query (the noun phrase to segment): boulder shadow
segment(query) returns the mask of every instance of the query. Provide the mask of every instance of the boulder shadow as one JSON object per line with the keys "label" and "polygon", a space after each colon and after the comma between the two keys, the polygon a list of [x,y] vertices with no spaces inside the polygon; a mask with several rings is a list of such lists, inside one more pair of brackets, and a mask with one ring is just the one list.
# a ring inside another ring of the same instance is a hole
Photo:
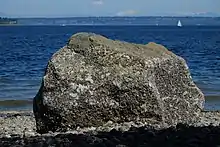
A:
{"label": "boulder shadow", "polygon": [[114,129],[109,132],[100,132],[95,135],[91,133],[80,134],[62,133],[55,136],[50,136],[46,135],[31,137],[24,137],[22,138],[18,137],[4,138],[0,138],[0,147],[13,146],[34,146],[38,147],[51,146],[57,146],[68,147],[72,146],[77,147],[84,147],[88,146],[101,147],[116,147],[114,146],[123,147],[144,147],[142,146],[151,147],[161,147],[159,146],[168,147],[215,147],[220,146],[220,127],[209,126],[205,127],[196,127],[190,126],[183,124],[179,124],[175,127],[172,127],[167,129],[159,130],[143,127],[138,128],[134,127],[130,128],[130,130],[125,132],[118,131]]}

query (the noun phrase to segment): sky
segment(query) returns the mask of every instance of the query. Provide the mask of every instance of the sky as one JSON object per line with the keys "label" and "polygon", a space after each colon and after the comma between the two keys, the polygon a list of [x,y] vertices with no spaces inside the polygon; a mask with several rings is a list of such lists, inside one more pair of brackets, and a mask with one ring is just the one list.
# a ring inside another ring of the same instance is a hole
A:
{"label": "sky", "polygon": [[63,17],[86,16],[144,16],[167,15],[188,15],[196,13],[200,13],[209,12],[216,13],[220,14],[220,0],[0,0],[0,15],[15,17]]}

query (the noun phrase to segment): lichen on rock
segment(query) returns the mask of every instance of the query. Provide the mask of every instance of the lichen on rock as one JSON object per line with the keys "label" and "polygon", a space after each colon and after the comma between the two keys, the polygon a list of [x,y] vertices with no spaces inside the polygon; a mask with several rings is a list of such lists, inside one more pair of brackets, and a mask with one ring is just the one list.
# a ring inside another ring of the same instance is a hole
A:
{"label": "lichen on rock", "polygon": [[111,40],[99,35],[91,33],[79,33],[72,36],[66,46],[62,48],[54,54],[48,63],[41,87],[38,93],[34,99],[34,112],[36,120],[37,129],[39,132],[56,131],[71,128],[81,127],[100,126],[110,121],[114,123],[120,123],[134,121],[147,121],[151,120],[161,122],[165,124],[174,125],[178,123],[197,121],[200,112],[203,108],[204,100],[204,95],[193,82],[188,68],[186,62],[180,57],[169,51],[161,45],[151,43],[144,45]]}

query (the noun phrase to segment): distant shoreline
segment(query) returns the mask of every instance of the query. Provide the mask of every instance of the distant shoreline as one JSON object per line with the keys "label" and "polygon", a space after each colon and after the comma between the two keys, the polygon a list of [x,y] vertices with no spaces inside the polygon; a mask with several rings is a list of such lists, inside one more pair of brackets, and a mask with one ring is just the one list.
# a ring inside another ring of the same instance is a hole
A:
{"label": "distant shoreline", "polygon": [[21,26],[21,24],[0,24],[0,26]]}
{"label": "distant shoreline", "polygon": [[72,16],[74,17],[70,16],[68,17],[13,17],[16,19],[65,19],[80,18],[220,18],[220,16]]}
{"label": "distant shoreline", "polygon": [[[0,24],[0,27],[8,27],[10,26],[15,27],[19,26],[24,27],[24,26],[33,27],[37,27],[42,26],[46,27],[50,26],[59,27],[85,27],[89,26],[88,27],[92,26],[101,27],[108,27],[108,26],[110,27],[114,26],[118,27],[122,26],[125,27],[123,26],[130,27],[140,26],[147,27],[178,27],[175,25],[163,24],[159,25],[147,24],[64,24],[66,25],[58,24]],[[219,28],[220,26],[220,25],[217,25],[213,24],[211,25],[184,25],[183,28],[195,27],[199,28],[198,27],[202,28],[203,27],[215,27]]]}

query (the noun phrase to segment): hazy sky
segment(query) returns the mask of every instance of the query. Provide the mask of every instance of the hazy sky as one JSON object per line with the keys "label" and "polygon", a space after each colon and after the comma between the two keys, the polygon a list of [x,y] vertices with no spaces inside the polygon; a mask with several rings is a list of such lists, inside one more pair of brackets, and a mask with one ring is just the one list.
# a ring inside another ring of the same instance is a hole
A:
{"label": "hazy sky", "polygon": [[9,15],[7,16],[24,17],[39,17],[74,16],[103,16],[116,15],[120,16],[127,15],[136,15],[140,16],[140,15],[144,16],[153,15],[178,15],[195,13],[200,12],[207,12],[220,13],[220,0],[0,0],[0,12]]}

